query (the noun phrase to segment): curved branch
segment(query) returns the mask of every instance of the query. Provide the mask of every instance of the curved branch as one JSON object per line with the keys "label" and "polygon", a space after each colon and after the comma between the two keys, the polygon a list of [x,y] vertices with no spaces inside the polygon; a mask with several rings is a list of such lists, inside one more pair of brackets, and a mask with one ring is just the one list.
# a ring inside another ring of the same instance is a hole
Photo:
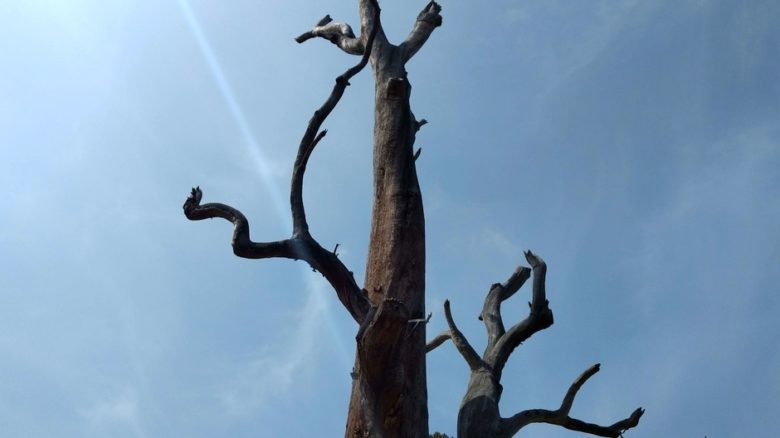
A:
{"label": "curved branch", "polygon": [[184,214],[187,218],[194,221],[218,217],[228,220],[234,224],[232,243],[233,251],[236,256],[249,259],[280,258],[294,259],[295,255],[290,244],[290,239],[280,241],[260,243],[252,242],[250,236],[248,220],[240,211],[230,206],[219,203],[211,203],[200,205],[202,197],[202,190],[198,187],[194,187],[183,205]]}
{"label": "curved branch", "polygon": [[293,236],[308,236],[309,232],[305,212],[302,193],[304,175],[308,161],[314,149],[321,139],[325,136],[327,131],[318,132],[321,126],[340,100],[349,84],[349,80],[362,70],[369,60],[372,50],[373,42],[378,29],[374,28],[368,38],[367,47],[359,63],[352,67],[336,78],[336,82],[329,96],[320,108],[315,111],[300,142],[297,156],[293,168],[290,199],[293,221]]}
{"label": "curved branch", "polygon": [[485,357],[487,357],[489,351],[493,349],[501,337],[505,332],[503,321],[500,311],[500,307],[502,302],[508,299],[518,290],[522,287],[525,282],[530,276],[531,270],[526,267],[520,266],[515,271],[503,284],[493,284],[485,299],[482,312],[479,317],[480,320],[484,321],[488,335],[488,342]]}
{"label": "curved branch", "polygon": [[310,235],[305,212],[302,193],[304,175],[308,161],[315,147],[326,134],[326,131],[318,132],[322,124],[341,98],[351,78],[364,68],[370,58],[371,48],[376,31],[372,31],[368,39],[368,47],[359,63],[337,78],[333,89],[327,100],[312,116],[300,144],[293,168],[290,197],[290,201],[293,224],[293,234],[290,239],[267,243],[255,243],[250,240],[248,220],[240,211],[227,205],[215,203],[200,205],[202,194],[200,188],[194,188],[183,206],[185,214],[190,220],[199,220],[216,217],[224,218],[234,223],[233,249],[235,254],[241,257],[255,259],[277,257],[306,260],[315,271],[321,272],[335,290],[339,299],[355,320],[360,324],[364,321],[370,307],[367,295],[356,283],[353,275],[333,252],[327,251]]}
{"label": "curved branch", "polygon": [[360,324],[365,320],[370,308],[370,303],[366,292],[358,286],[354,278],[353,272],[348,269],[335,254],[325,249],[310,236],[306,236],[291,239],[296,258],[304,260],[315,270],[322,274],[335,290],[341,303],[350,313],[354,320]]}
{"label": "curved branch", "polygon": [[422,47],[436,28],[442,25],[441,7],[436,1],[431,0],[419,14],[413,29],[404,42],[399,45],[402,58],[404,63],[408,62]]}
{"label": "curved branch", "polygon": [[457,328],[451,314],[449,300],[445,300],[444,307],[445,315],[452,341],[456,348],[466,361],[472,371],[485,367],[486,365],[479,356],[462,333]]}
{"label": "curved branch", "polygon": [[326,39],[340,48],[346,53],[356,55],[363,55],[365,46],[362,41],[355,37],[351,27],[347,23],[336,22],[332,21],[331,15],[327,15],[317,23],[311,30],[304,33],[294,39],[299,44],[316,37],[320,37]]}
{"label": "curved branch", "polygon": [[369,45],[370,34],[375,33],[375,41],[381,45],[385,45],[387,41],[379,18],[380,8],[376,0],[359,0],[360,26],[361,34],[359,38],[355,36],[351,26],[345,23],[333,21],[330,15],[326,15],[310,30],[295,38],[296,42],[301,43],[316,37],[321,37],[331,42],[348,54],[363,55]]}
{"label": "curved branch", "polygon": [[377,29],[374,29],[368,39],[367,45],[360,62],[337,77],[330,95],[319,109],[315,111],[300,142],[292,173],[290,199],[293,222],[293,237],[300,251],[299,257],[309,262],[314,269],[320,271],[336,290],[341,302],[350,312],[357,322],[362,323],[370,307],[366,293],[355,282],[352,272],[348,270],[335,254],[322,248],[310,235],[303,200],[303,179],[308,161],[315,147],[328,131],[317,132],[340,100],[349,84],[349,80],[362,70],[368,63]]}
{"label": "curved branch", "polygon": [[240,257],[250,259],[283,258],[306,261],[315,270],[321,272],[335,290],[339,299],[355,320],[360,323],[365,319],[370,306],[366,293],[357,285],[352,274],[338,258],[335,254],[322,248],[310,235],[298,236],[280,241],[261,243],[252,242],[250,238],[248,219],[238,210],[222,203],[211,203],[200,205],[202,194],[201,188],[195,187],[183,205],[185,216],[194,221],[219,217],[230,221],[235,225],[232,242],[234,254]]}
{"label": "curved branch", "polygon": [[616,438],[621,436],[625,431],[637,426],[641,417],[644,413],[643,408],[638,408],[628,417],[609,426],[603,426],[582,421],[568,416],[577,393],[587,380],[600,370],[600,364],[595,364],[582,373],[572,384],[565,395],[560,408],[554,411],[541,409],[536,409],[523,411],[508,419],[501,420],[508,436],[512,436],[523,427],[532,423],[546,423],[561,426],[571,430],[577,431],[599,436]]}
{"label": "curved branch", "polygon": [[597,363],[586,370],[574,381],[565,395],[559,410],[565,414],[568,415],[570,411],[577,393],[587,380],[598,372],[600,371],[600,364]]}
{"label": "curved branch", "polygon": [[426,353],[428,353],[435,349],[451,338],[451,335],[449,331],[445,331],[438,335],[433,339],[427,343],[426,348]]}
{"label": "curved branch", "polygon": [[510,328],[499,340],[491,353],[489,362],[499,374],[514,349],[534,334],[551,326],[554,322],[552,312],[549,308],[545,290],[546,263],[539,257],[530,251],[525,252],[526,259],[532,268],[533,276],[533,288],[530,314],[524,320]]}

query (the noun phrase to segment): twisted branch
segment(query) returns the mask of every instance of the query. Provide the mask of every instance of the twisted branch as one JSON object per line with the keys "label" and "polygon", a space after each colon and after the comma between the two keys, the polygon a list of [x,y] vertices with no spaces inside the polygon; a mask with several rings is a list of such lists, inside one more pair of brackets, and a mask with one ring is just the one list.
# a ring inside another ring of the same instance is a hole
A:
{"label": "twisted branch", "polygon": [[293,220],[293,235],[309,235],[302,195],[303,178],[308,160],[319,141],[326,135],[327,131],[318,132],[323,123],[338,103],[349,85],[349,80],[365,67],[370,57],[374,39],[378,29],[374,28],[368,38],[368,45],[359,63],[346,71],[336,79],[335,84],[329,96],[320,108],[315,111],[301,140],[293,169],[290,198]]}
{"label": "twisted branch", "polygon": [[346,53],[356,55],[362,55],[364,52],[364,46],[361,40],[355,37],[352,29],[348,24],[339,22],[334,22],[330,16],[331,15],[327,15],[322,19],[310,30],[296,37],[294,40],[300,44],[312,38],[319,37],[326,39],[340,48]]}
{"label": "twisted branch", "polygon": [[295,255],[289,239],[279,241],[259,243],[251,241],[248,219],[238,210],[222,203],[212,203],[201,205],[202,191],[199,187],[194,187],[183,205],[184,215],[190,220],[195,221],[217,217],[225,219],[235,224],[231,243],[236,256],[249,259],[282,258],[294,259]]}
{"label": "twisted branch", "polygon": [[355,36],[351,26],[345,23],[333,21],[330,15],[326,15],[310,30],[295,38],[295,42],[302,43],[312,38],[319,37],[328,40],[348,54],[357,55],[364,55],[367,46],[373,45],[369,41],[371,33],[375,33],[374,38],[379,44],[384,44],[386,40],[379,18],[380,9],[376,0],[360,0],[359,7],[361,22],[361,34],[359,38]]}
{"label": "twisted branch", "polygon": [[367,293],[357,285],[353,275],[334,253],[323,248],[310,234],[307,221],[302,197],[303,179],[308,161],[315,147],[327,133],[319,130],[322,124],[342,97],[350,79],[364,68],[369,59],[373,42],[377,29],[373,29],[368,37],[367,45],[360,62],[338,77],[330,95],[323,105],[314,113],[301,140],[293,169],[290,197],[291,212],[293,221],[293,234],[291,238],[274,242],[261,243],[251,242],[248,220],[239,210],[224,204],[212,203],[201,205],[202,193],[199,187],[194,188],[183,206],[185,216],[191,220],[200,220],[218,217],[231,221],[234,225],[234,232],[232,241],[234,253],[240,257],[254,259],[270,258],[275,257],[304,260],[316,271],[320,272],[334,288],[340,301],[358,323],[363,323],[370,308]]}

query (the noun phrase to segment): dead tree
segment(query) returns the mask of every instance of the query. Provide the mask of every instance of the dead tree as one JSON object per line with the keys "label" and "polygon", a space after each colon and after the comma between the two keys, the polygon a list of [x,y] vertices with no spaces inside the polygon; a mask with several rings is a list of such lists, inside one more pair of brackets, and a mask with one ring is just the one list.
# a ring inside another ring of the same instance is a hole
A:
{"label": "dead tree", "polygon": [[[627,430],[637,425],[644,412],[643,408],[638,408],[627,418],[608,426],[592,424],[570,417],[570,411],[577,393],[584,383],[601,369],[599,364],[593,365],[577,378],[567,391],[559,408],[555,410],[536,409],[526,410],[507,418],[502,418],[498,407],[503,388],[500,383],[503,369],[512,352],[535,333],[553,325],[553,313],[549,307],[545,289],[546,263],[539,257],[528,250],[524,255],[532,268],[520,267],[503,283],[493,284],[488,293],[479,319],[483,321],[487,330],[488,340],[483,356],[479,356],[466,338],[458,329],[451,314],[449,301],[445,301],[444,310],[449,330],[433,339],[426,348],[429,352],[450,339],[469,367],[470,377],[466,393],[459,408],[457,429],[459,438],[472,438],[487,437],[508,438],[513,436],[522,428],[532,423],[546,423],[561,426],[572,430],[605,437],[619,437]],[[506,331],[501,314],[501,304],[515,294],[531,275],[533,271],[532,299],[529,303],[530,313],[525,319]]]}
{"label": "dead tree", "polygon": [[[233,250],[238,257],[257,259],[278,257],[304,260],[329,281],[341,302],[358,324],[357,351],[346,433],[347,437],[428,437],[427,393],[425,359],[425,324],[409,324],[424,315],[425,273],[424,219],[422,200],[417,178],[413,148],[416,132],[423,123],[414,117],[409,104],[411,90],[405,66],[442,22],[439,5],[432,0],[420,13],[410,34],[402,43],[395,45],[388,41],[382,28],[377,0],[359,0],[360,37],[355,36],[350,26],[333,22],[328,15],[309,31],[296,38],[299,43],[317,37],[330,41],[347,53],[361,56],[361,62],[337,78],[333,91],[323,106],[315,112],[300,143],[293,171],[290,197],[293,226],[292,236],[284,240],[260,243],[251,241],[247,218],[235,208],[219,203],[201,204],[202,191],[196,187],[184,205],[185,215],[192,220],[221,217],[234,223]],[[374,170],[374,188],[371,233],[364,288],[359,287],[351,272],[334,253],[324,249],[309,232],[302,196],[303,176],[311,153],[326,133],[319,128],[341,97],[351,78],[369,62],[372,66],[375,82],[375,122],[373,140]]]}
{"label": "dead tree", "polygon": [[[253,242],[250,237],[248,220],[239,210],[221,203],[201,204],[202,192],[199,187],[194,188],[183,206],[187,219],[198,220],[220,217],[234,223],[232,245],[235,256],[252,259],[283,258],[305,261],[328,280],[340,301],[358,325],[356,338],[357,350],[346,430],[346,437],[428,437],[428,419],[425,355],[426,351],[425,314],[425,237],[423,205],[414,162],[420,153],[412,151],[416,134],[425,121],[416,119],[410,108],[411,87],[407,77],[406,64],[422,47],[435,29],[442,24],[441,7],[431,0],[419,14],[411,32],[402,43],[395,45],[388,41],[380,21],[380,10],[376,0],[359,0],[360,36],[356,36],[349,25],[335,22],[327,15],[311,29],[295,39],[300,43],[315,38],[327,39],[345,52],[362,57],[360,62],[337,78],[330,96],[311,118],[299,146],[293,169],[290,196],[293,231],[290,238],[268,242]],[[348,81],[371,61],[375,86],[373,149],[373,202],[369,249],[364,286],[360,288],[351,272],[333,252],[324,249],[310,233],[305,212],[302,192],[304,175],[311,153],[327,132],[320,127],[342,97]],[[477,413],[477,409],[461,410],[462,414]],[[462,337],[452,335],[458,346]],[[457,333],[453,323],[451,333]]]}

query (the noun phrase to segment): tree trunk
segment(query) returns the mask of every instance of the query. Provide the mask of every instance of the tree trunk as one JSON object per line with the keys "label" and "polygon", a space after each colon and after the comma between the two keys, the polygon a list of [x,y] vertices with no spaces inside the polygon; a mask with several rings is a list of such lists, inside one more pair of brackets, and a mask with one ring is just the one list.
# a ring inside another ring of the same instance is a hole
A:
{"label": "tree trunk", "polygon": [[410,319],[424,319],[425,267],[425,238],[422,199],[416,173],[413,146],[418,125],[410,109],[409,100],[411,88],[398,47],[385,42],[374,42],[372,64],[375,81],[375,117],[373,158],[374,182],[374,197],[370,241],[365,284],[369,299],[377,311],[373,319],[358,336],[358,351],[346,433],[348,437],[380,436],[389,437],[428,437],[427,399],[425,357],[425,323],[409,323]]}
{"label": "tree trunk", "polygon": [[[362,34],[357,38],[348,24],[334,22],[328,14],[310,30],[295,39],[300,43],[318,37],[330,41],[347,53],[361,56],[361,61],[337,78],[330,96],[311,118],[301,141],[293,169],[290,197],[293,231],[291,238],[269,242],[253,242],[250,237],[248,220],[239,210],[221,203],[201,204],[202,191],[195,187],[183,206],[185,214],[191,221],[219,217],[234,222],[234,232],[232,242],[234,253],[240,257],[258,259],[279,257],[304,260],[327,279],[345,308],[359,325],[352,391],[346,429],[346,437],[428,437],[427,394],[425,360],[425,257],[424,216],[413,151],[415,135],[424,122],[415,120],[409,105],[410,90],[405,65],[424,44],[435,28],[441,25],[440,6],[431,0],[420,13],[410,35],[398,46],[388,43],[380,22],[380,10],[376,0],[358,0]],[[310,233],[303,203],[303,179],[309,157],[326,132],[320,128],[343,94],[351,79],[371,60],[375,82],[374,172],[374,197],[369,252],[364,289],[358,286],[351,271],[339,260],[336,253],[324,249]]]}

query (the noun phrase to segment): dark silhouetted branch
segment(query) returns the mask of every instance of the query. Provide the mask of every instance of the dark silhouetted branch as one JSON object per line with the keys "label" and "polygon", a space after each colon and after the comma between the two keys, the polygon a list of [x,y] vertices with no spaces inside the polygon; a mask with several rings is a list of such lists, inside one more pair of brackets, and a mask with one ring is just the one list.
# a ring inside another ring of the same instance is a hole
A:
{"label": "dark silhouetted branch", "polygon": [[[291,196],[290,200],[293,222],[293,236],[302,236],[309,235],[309,228],[307,223],[302,195],[303,179],[307,164],[312,152],[321,139],[327,134],[327,130],[320,131],[314,139],[308,137],[308,130],[301,142],[292,173]],[[315,132],[318,127],[322,124],[323,118],[315,128]],[[312,122],[310,120],[310,129]]]}
{"label": "dark silhouetted branch", "polygon": [[320,272],[328,281],[336,292],[339,299],[357,322],[362,322],[369,308],[367,294],[357,285],[352,274],[338,258],[335,254],[324,249],[310,235],[298,235],[281,241],[257,243],[250,240],[248,219],[238,210],[222,203],[211,203],[200,205],[202,194],[201,188],[195,187],[183,205],[185,216],[191,220],[209,219],[218,217],[231,221],[234,225],[232,244],[234,254],[240,257],[250,259],[283,258],[306,261],[314,270]]}
{"label": "dark silhouetted branch", "polygon": [[437,2],[432,0],[426,6],[419,14],[413,29],[404,42],[399,45],[399,49],[404,63],[408,62],[420,49],[425,43],[436,28],[442,25],[441,7]]}
{"label": "dark silhouetted branch", "polygon": [[249,259],[282,258],[294,259],[295,255],[289,239],[280,241],[259,243],[251,242],[248,220],[240,211],[230,206],[219,203],[211,203],[200,205],[202,197],[202,190],[198,187],[194,187],[182,207],[186,217],[191,220],[195,221],[217,217],[225,219],[233,223],[234,227],[232,242],[233,251],[236,256]]}
{"label": "dark silhouetted branch", "polygon": [[507,436],[511,436],[528,424],[537,423],[546,423],[561,426],[571,430],[577,431],[599,436],[616,438],[621,436],[625,431],[638,425],[640,419],[644,412],[643,408],[638,408],[628,417],[609,426],[603,426],[585,422],[571,417],[569,415],[576,394],[586,381],[600,370],[600,364],[595,364],[580,375],[570,387],[563,400],[561,407],[557,410],[536,409],[523,411],[508,419],[501,420]]}
{"label": "dark silhouetted branch", "polygon": [[349,69],[343,74],[336,78],[336,82],[328,98],[319,109],[315,111],[301,140],[293,169],[290,198],[293,220],[293,235],[309,235],[302,195],[303,179],[308,160],[319,141],[325,136],[327,131],[318,132],[323,123],[338,103],[349,85],[349,80],[364,68],[370,58],[371,50],[376,32],[375,28],[369,36],[367,49],[358,64]]}
{"label": "dark silhouetted branch", "polygon": [[329,282],[336,292],[339,299],[355,320],[359,323],[363,322],[370,307],[367,295],[357,284],[351,271],[338,259],[337,255],[323,248],[310,234],[306,218],[302,194],[304,173],[309,159],[315,147],[327,133],[319,130],[322,124],[340,100],[351,78],[363,69],[369,60],[372,45],[376,30],[369,35],[367,48],[359,63],[338,77],[331,93],[324,104],[314,113],[301,140],[293,168],[290,197],[291,212],[293,221],[293,234],[290,239],[267,243],[256,243],[251,241],[249,234],[249,225],[247,219],[239,210],[223,204],[215,203],[200,205],[202,193],[199,188],[194,188],[183,206],[186,217],[192,220],[200,220],[219,216],[234,223],[233,252],[240,257],[255,259],[278,257],[304,260],[316,271],[320,272]]}
{"label": "dark silhouetted branch", "polygon": [[415,122],[415,131],[419,131],[423,126],[429,123],[426,119],[421,119],[416,121]]}

